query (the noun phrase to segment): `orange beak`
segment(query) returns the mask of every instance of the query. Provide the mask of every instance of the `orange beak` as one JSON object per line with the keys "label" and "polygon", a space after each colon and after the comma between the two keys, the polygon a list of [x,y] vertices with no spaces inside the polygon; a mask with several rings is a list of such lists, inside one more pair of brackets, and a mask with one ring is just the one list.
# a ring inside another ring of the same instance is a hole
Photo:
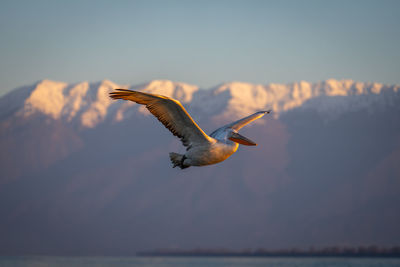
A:
{"label": "orange beak", "polygon": [[252,146],[256,146],[257,144],[251,140],[243,136],[238,133],[233,132],[229,138],[228,139],[232,141],[243,145]]}

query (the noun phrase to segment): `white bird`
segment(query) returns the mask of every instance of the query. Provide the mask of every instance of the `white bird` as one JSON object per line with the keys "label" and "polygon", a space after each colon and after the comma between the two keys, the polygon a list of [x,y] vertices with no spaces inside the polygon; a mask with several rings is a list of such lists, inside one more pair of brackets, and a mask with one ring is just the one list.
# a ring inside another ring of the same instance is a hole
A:
{"label": "white bird", "polygon": [[235,152],[240,144],[250,146],[258,145],[256,143],[238,133],[238,130],[247,124],[263,116],[271,111],[260,111],[237,121],[219,128],[208,136],[194,121],[179,101],[165,96],[124,89],[117,89],[109,94],[111,98],[129,100],[145,106],[162,124],[176,136],[180,138],[183,144],[186,148],[186,153],[182,155],[174,152],[169,153],[170,159],[174,168],[177,166],[183,169],[193,166],[202,166],[214,164],[224,161]]}

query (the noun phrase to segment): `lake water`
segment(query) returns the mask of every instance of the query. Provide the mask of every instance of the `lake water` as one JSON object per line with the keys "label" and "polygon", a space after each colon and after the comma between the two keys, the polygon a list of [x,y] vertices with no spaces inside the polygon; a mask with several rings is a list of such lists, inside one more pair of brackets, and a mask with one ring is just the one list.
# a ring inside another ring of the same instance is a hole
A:
{"label": "lake water", "polygon": [[307,267],[343,266],[354,267],[396,267],[400,266],[400,258],[295,258],[243,257],[125,257],[59,257],[37,256],[31,257],[0,257],[0,266],[15,267],[23,266],[36,267],[64,267],[68,266],[81,267],[96,266],[103,267],[110,266],[123,267],[128,266],[139,267],[181,267],[185,266],[202,267],[237,267],[241,266],[250,267]]}

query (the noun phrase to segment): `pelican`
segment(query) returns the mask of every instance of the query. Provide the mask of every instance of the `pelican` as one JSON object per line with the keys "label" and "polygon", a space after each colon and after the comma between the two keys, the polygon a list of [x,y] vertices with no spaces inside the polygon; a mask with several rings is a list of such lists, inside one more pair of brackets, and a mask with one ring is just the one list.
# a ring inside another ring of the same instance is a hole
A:
{"label": "pelican", "polygon": [[182,155],[174,152],[168,153],[174,169],[177,166],[183,169],[193,166],[204,166],[218,163],[223,161],[232,155],[238,148],[239,144],[250,146],[256,146],[257,144],[251,140],[239,134],[238,130],[249,123],[271,112],[269,111],[260,111],[234,122],[219,128],[209,135],[202,130],[191,117],[179,101],[165,96],[124,89],[116,89],[110,93],[110,98],[117,99],[129,100],[143,105],[174,135],[178,137],[186,148],[186,153]]}

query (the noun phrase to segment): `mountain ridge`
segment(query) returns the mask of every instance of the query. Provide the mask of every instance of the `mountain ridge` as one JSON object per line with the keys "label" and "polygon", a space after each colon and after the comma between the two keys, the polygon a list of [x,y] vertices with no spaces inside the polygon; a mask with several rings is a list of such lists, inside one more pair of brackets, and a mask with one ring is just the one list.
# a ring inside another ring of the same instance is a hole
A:
{"label": "mountain ridge", "polygon": [[[32,85],[17,89],[0,98],[1,114],[7,114],[17,111],[18,116],[27,117],[35,113],[39,113],[54,119],[64,119],[69,122],[76,120],[77,124],[85,128],[92,128],[108,119],[119,122],[128,116],[127,111],[134,103],[113,101],[108,97],[108,92],[117,88],[131,89],[168,96],[179,100],[187,107],[200,117],[213,115],[215,120],[231,117],[233,113],[239,116],[244,116],[259,110],[272,109],[276,117],[283,113],[298,107],[314,108],[320,111],[335,114],[334,109],[341,110],[359,106],[367,106],[372,102],[382,101],[389,102],[391,97],[399,97],[400,85],[384,85],[380,83],[362,82],[357,82],[350,80],[338,80],[330,79],[325,81],[314,83],[303,81],[286,84],[277,84],[273,83],[266,85],[237,82],[224,83],[210,89],[200,89],[195,85],[167,80],[155,80],[139,85],[120,85],[108,80],[93,83],[85,82],[71,84],[49,80],[42,80]],[[342,97],[353,98],[349,103],[343,104],[342,100],[331,100]],[[319,98],[324,98],[324,105],[320,104]],[[139,111],[146,114],[145,108],[141,107]],[[358,98],[364,98],[361,102],[353,99]]]}

